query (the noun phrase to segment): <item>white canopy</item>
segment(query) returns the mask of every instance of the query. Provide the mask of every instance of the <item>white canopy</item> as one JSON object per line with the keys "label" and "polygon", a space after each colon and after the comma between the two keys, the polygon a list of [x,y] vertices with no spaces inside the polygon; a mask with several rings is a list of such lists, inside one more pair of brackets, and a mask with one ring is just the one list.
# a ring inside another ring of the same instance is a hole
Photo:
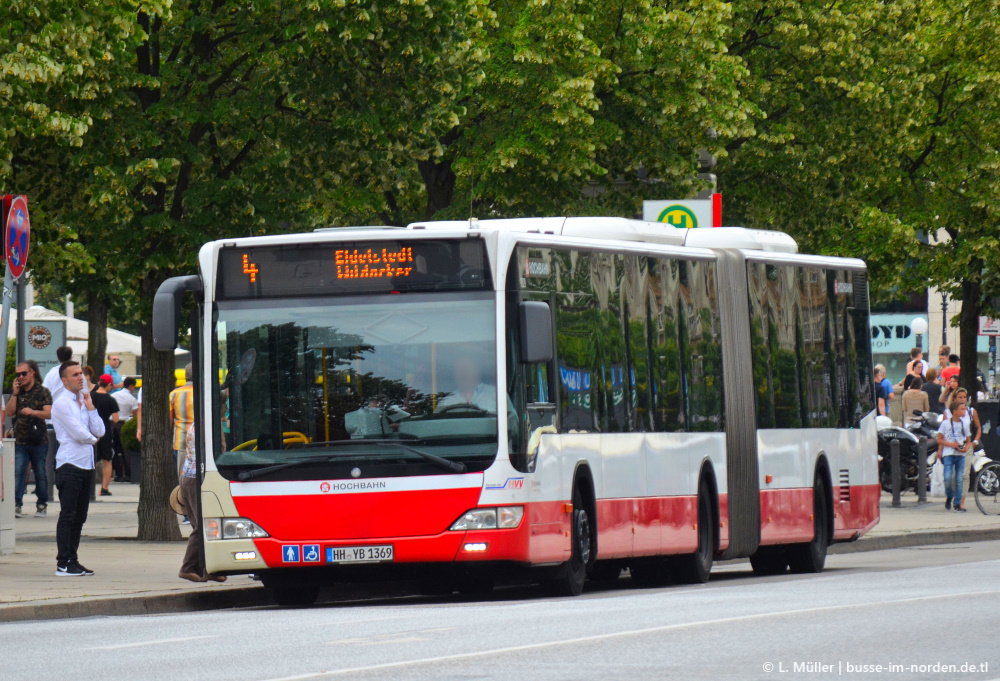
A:
{"label": "white canopy", "polygon": [[[86,355],[88,342],[88,322],[61,314],[38,305],[27,308],[25,315],[25,321],[29,323],[33,321],[58,321],[65,320],[66,324],[67,345],[73,348],[74,356],[82,357]],[[141,358],[142,352],[141,337],[110,328],[107,328],[107,353],[128,353]],[[14,338],[16,334],[17,311],[12,307],[8,334],[8,338]],[[189,352],[179,348],[175,351],[175,355],[185,355]]]}

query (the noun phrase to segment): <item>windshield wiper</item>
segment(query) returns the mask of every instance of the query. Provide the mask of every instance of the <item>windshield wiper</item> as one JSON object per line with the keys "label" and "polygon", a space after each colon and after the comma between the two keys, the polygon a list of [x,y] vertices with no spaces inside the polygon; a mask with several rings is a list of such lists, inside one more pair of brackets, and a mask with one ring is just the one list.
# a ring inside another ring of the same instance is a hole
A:
{"label": "windshield wiper", "polygon": [[249,471],[243,471],[239,473],[237,477],[242,481],[246,481],[263,475],[303,464],[323,462],[338,458],[340,454],[331,454],[329,455],[317,456],[266,466],[262,468]]}
{"label": "windshield wiper", "polygon": [[[429,453],[391,439],[360,439],[356,440],[347,440],[312,442],[307,446],[348,446],[362,443],[369,444],[390,445],[416,454],[430,462],[446,470],[457,473],[464,473],[467,469],[464,463],[452,461]],[[327,455],[311,457],[269,466],[251,471],[243,471],[236,476],[243,482],[276,471],[303,464],[322,462],[338,458],[340,454]]]}

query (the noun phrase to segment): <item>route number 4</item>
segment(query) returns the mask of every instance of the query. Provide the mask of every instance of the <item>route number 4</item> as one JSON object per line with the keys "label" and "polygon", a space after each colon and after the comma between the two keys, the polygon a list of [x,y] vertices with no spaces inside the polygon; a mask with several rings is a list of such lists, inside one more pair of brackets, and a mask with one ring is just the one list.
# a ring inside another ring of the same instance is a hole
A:
{"label": "route number 4", "polygon": [[250,283],[256,283],[256,276],[258,272],[256,265],[249,262],[249,257],[246,253],[243,256],[243,273],[250,275]]}

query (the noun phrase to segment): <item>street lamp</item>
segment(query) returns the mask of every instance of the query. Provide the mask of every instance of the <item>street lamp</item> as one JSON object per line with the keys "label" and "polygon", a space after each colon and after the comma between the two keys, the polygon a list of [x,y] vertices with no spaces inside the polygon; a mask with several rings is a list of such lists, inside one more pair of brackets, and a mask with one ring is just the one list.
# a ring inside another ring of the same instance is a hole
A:
{"label": "street lamp", "polygon": [[922,317],[919,317],[912,320],[910,324],[911,329],[916,337],[916,347],[922,349],[922,335],[928,331],[928,323],[926,319]]}

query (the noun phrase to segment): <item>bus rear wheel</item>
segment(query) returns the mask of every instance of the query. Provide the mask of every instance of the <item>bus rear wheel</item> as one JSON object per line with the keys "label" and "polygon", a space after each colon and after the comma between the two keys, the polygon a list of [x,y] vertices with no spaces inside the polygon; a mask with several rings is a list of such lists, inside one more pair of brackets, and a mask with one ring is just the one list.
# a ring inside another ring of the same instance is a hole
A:
{"label": "bus rear wheel", "polygon": [[546,588],[552,595],[569,596],[576,596],[582,593],[586,579],[588,565],[593,561],[593,537],[590,517],[588,511],[584,505],[583,498],[578,489],[574,489],[573,500],[571,543],[571,558],[560,570],[559,576],[545,583]]}
{"label": "bus rear wheel", "polygon": [[714,543],[713,516],[711,508],[711,494],[707,483],[703,479],[699,486],[698,501],[698,519],[697,523],[698,547],[695,553],[679,556],[672,560],[675,571],[677,582],[693,584],[706,583],[709,579],[714,557]]}
{"label": "bus rear wheel", "polygon": [[807,543],[791,545],[788,549],[788,561],[792,572],[802,574],[823,572],[827,550],[830,542],[828,521],[829,515],[826,485],[822,477],[817,475],[814,485],[813,493],[814,519],[814,539]]}

